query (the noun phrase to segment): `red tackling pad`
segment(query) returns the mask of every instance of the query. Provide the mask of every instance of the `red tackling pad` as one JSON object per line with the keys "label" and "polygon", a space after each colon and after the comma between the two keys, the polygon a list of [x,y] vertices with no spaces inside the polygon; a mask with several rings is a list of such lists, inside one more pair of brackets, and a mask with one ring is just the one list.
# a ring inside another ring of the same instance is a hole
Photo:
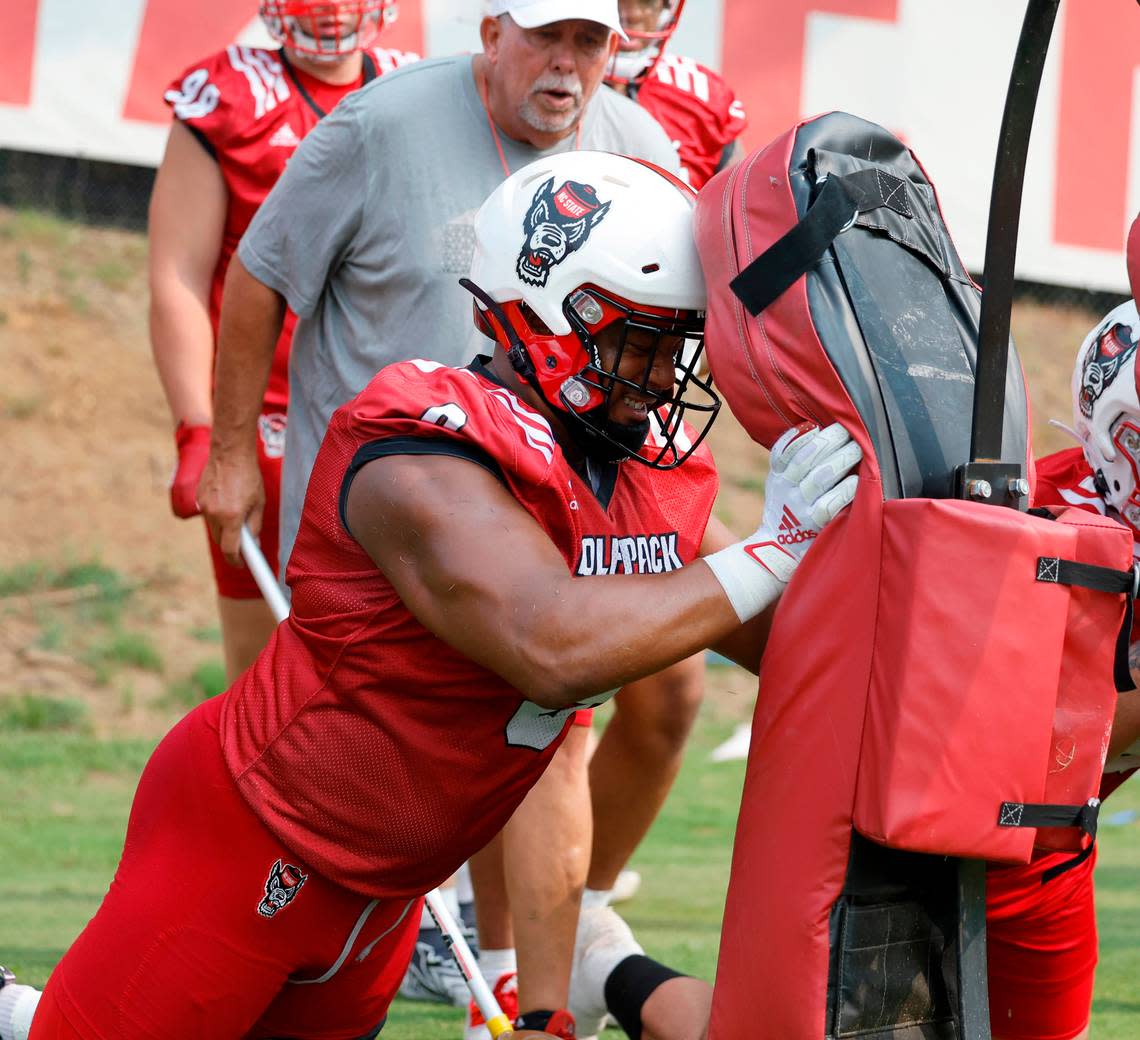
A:
{"label": "red tackling pad", "polygon": [[[785,429],[800,422],[843,423],[863,448],[859,492],[851,508],[822,532],[784,594],[766,648],[731,873],[710,1029],[712,1040],[757,1036],[794,1040],[857,1036],[865,1040],[956,1038],[955,983],[937,967],[952,960],[957,907],[946,902],[940,856],[1027,862],[1034,846],[1078,850],[1089,843],[1077,826],[1035,829],[1018,808],[1046,803],[1079,808],[1097,794],[1112,713],[1114,645],[1125,614],[1125,596],[1038,579],[1039,559],[1064,559],[1126,572],[1133,560],[1129,533],[1112,522],[1072,509],[1053,520],[955,498],[954,469],[968,460],[980,295],[953,248],[932,185],[914,155],[886,130],[841,112],[806,121],[713,179],[698,197],[696,233],[709,291],[706,345],[715,382],[753,439],[769,447]],[[1027,396],[1017,355],[1010,347],[1002,457],[1032,475]]]}

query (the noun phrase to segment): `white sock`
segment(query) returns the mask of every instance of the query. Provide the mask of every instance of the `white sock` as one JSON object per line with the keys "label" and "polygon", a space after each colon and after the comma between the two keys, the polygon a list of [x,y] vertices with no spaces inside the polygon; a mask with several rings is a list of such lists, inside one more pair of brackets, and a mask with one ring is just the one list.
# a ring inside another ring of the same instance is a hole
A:
{"label": "white sock", "polygon": [[609,905],[612,895],[612,889],[594,889],[587,887],[583,890],[581,902],[581,910],[585,910],[597,907],[604,907]]}
{"label": "white sock", "polygon": [[9,984],[0,989],[0,1040],[27,1040],[35,1010],[42,994],[33,987],[20,984]]}
{"label": "white sock", "polygon": [[479,955],[479,967],[489,986],[493,988],[500,978],[517,970],[516,952],[514,948],[503,948],[499,949],[481,949]]}

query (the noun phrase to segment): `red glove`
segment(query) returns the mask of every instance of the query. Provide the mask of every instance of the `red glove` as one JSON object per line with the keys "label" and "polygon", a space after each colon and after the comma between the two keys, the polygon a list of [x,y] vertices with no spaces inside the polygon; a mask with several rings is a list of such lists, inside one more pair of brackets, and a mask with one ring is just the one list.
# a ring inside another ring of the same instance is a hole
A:
{"label": "red glove", "polygon": [[201,513],[196,498],[197,488],[208,458],[211,429],[209,425],[188,425],[180,422],[175,431],[175,440],[178,452],[178,462],[171,481],[170,490],[171,507],[175,517],[190,518]]}

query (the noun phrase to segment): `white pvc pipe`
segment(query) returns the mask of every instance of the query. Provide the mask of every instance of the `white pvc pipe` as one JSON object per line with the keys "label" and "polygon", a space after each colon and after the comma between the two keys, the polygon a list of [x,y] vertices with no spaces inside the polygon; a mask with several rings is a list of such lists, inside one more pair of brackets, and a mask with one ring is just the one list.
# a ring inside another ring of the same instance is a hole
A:
{"label": "white pvc pipe", "polygon": [[288,617],[289,605],[278,584],[275,575],[269,566],[259,544],[250,531],[247,525],[243,523],[240,534],[242,555],[275,619],[280,623]]}
{"label": "white pvc pipe", "polygon": [[477,965],[475,957],[463,936],[461,927],[455,920],[437,887],[425,896],[427,908],[440,930],[452,956],[464,977],[476,1004],[485,1019],[487,1028],[493,1039],[511,1033],[513,1025],[503,1012]]}

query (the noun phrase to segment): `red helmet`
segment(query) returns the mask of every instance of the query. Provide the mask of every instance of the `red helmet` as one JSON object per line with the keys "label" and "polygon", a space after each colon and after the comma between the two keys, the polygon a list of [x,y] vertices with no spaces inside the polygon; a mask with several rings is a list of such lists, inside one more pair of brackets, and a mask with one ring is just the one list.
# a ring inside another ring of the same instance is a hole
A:
{"label": "red helmet", "polygon": [[[515,369],[563,421],[585,454],[602,461],[630,458],[659,469],[681,465],[707,432],[721,403],[710,383],[699,374],[707,293],[693,236],[694,191],[679,179],[649,163],[609,153],[578,151],[549,156],[516,172],[489,197],[477,214],[471,279],[462,282],[476,297],[476,325],[505,349]],[[637,418],[618,424],[609,417],[615,390]],[[696,431],[682,421],[689,412],[698,414]]]}
{"label": "red helmet", "polygon": [[[619,41],[619,48],[608,68],[605,78],[610,85],[625,86],[640,84],[651,72],[659,60],[669,39],[675,30],[686,0],[619,0],[623,28],[628,39]],[[648,30],[631,27],[627,22],[628,13],[631,6],[641,8],[650,14],[660,5],[656,28]]]}
{"label": "red helmet", "polygon": [[397,13],[396,0],[261,0],[259,13],[271,37],[286,48],[312,59],[332,61],[366,49],[372,45],[384,25],[394,20]]}

